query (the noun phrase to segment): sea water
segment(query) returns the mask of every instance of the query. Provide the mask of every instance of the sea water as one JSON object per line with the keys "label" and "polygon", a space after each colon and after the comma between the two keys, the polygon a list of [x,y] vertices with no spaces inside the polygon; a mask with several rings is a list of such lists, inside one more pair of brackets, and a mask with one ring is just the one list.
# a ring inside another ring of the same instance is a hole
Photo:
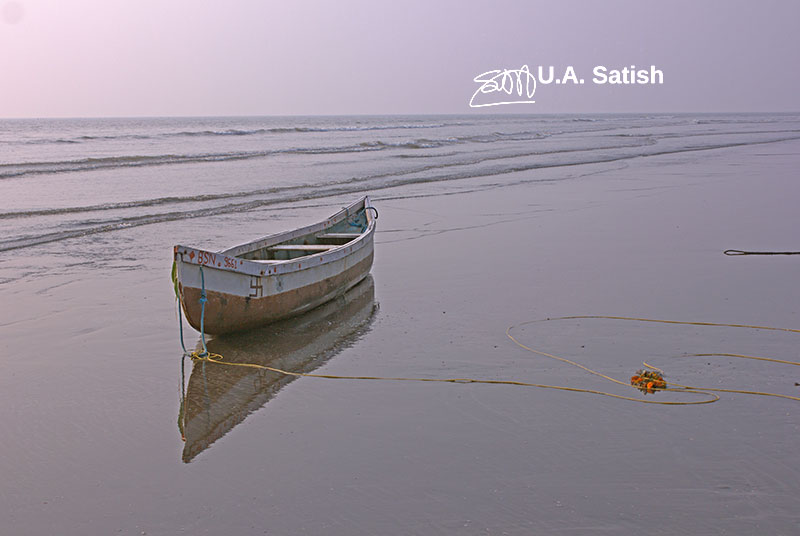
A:
{"label": "sea water", "polygon": [[[549,180],[549,176],[534,170],[627,161],[643,157],[760,144],[800,138],[800,114],[632,115],[585,116],[410,116],[81,119],[29,119],[0,121],[0,252],[85,245],[132,227],[227,214],[240,218],[269,207],[291,205],[334,195],[353,197],[367,192],[376,197],[422,191],[433,196],[468,188],[502,186],[510,173],[529,171],[526,181]],[[15,274],[5,272],[0,281],[15,280]],[[92,253],[102,258],[103,250]]]}

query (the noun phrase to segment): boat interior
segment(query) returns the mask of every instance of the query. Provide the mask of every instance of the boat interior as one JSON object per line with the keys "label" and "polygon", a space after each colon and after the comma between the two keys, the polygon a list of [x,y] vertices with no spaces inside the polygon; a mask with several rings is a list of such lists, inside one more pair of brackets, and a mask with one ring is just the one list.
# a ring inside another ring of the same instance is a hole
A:
{"label": "boat interior", "polygon": [[236,256],[247,260],[262,261],[286,261],[305,256],[324,252],[346,244],[359,237],[367,228],[368,224],[365,209],[358,212],[330,227],[321,231],[304,235],[279,243],[251,250]]}

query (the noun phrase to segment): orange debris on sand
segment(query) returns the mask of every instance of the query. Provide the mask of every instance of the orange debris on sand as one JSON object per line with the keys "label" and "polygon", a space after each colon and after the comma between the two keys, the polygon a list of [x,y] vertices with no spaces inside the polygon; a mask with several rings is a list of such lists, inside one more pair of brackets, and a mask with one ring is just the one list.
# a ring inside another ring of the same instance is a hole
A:
{"label": "orange debris on sand", "polygon": [[666,382],[661,372],[652,370],[638,370],[636,374],[631,377],[631,384],[646,394],[650,393],[651,394],[657,390],[666,388]]}

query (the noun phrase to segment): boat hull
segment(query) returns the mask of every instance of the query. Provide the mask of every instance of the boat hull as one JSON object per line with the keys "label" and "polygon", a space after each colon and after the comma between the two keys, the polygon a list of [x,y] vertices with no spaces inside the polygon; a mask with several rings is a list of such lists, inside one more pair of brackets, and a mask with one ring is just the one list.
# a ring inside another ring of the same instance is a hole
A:
{"label": "boat hull", "polygon": [[[206,289],[205,315],[202,327],[205,333],[216,335],[251,329],[269,323],[301,314],[328,301],[344,293],[367,276],[371,268],[373,260],[373,254],[371,250],[367,256],[339,273],[334,273],[328,277],[316,278],[316,274],[306,273],[295,276],[274,276],[270,278],[262,278],[261,286],[279,286],[276,278],[282,277],[281,285],[290,285],[289,279],[302,279],[308,282],[289,290],[259,297],[253,296],[243,296],[222,291]],[[200,331],[202,310],[200,302],[202,288],[181,286],[180,290],[187,320],[192,327]],[[250,289],[251,278],[247,275],[245,282]]]}

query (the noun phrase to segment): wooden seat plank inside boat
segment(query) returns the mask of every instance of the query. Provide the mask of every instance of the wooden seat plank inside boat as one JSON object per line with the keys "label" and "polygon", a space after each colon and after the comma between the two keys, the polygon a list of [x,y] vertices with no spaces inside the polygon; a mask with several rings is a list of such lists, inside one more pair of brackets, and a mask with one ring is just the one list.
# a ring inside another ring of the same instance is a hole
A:
{"label": "wooden seat plank inside boat", "polygon": [[358,233],[324,233],[322,234],[318,234],[317,237],[319,239],[354,239],[361,235]]}
{"label": "wooden seat plank inside boat", "polygon": [[333,245],[309,244],[287,244],[285,245],[277,245],[269,247],[268,249],[274,251],[306,251],[310,252],[327,251],[339,246]]}

